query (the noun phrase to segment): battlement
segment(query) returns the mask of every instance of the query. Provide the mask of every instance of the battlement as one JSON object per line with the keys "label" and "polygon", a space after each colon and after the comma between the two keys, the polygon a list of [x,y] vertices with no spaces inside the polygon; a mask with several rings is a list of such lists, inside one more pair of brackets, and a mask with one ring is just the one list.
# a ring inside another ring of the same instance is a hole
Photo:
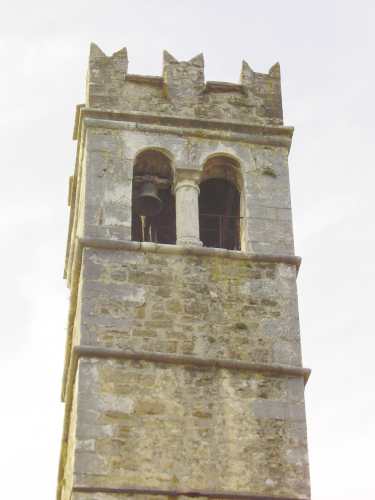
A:
{"label": "battlement", "polygon": [[119,112],[133,112],[167,116],[174,116],[212,120],[223,120],[247,124],[268,125],[283,125],[283,119],[280,78],[280,67],[278,63],[272,66],[267,74],[254,72],[246,61],[243,60],[239,83],[205,81],[203,54],[199,54],[188,61],[179,61],[166,51],[164,51],[162,76],[137,75],[128,73],[128,57],[126,47],[108,57],[98,46],[92,43],[90,48],[89,67],[87,79],[86,106],[95,109]]}

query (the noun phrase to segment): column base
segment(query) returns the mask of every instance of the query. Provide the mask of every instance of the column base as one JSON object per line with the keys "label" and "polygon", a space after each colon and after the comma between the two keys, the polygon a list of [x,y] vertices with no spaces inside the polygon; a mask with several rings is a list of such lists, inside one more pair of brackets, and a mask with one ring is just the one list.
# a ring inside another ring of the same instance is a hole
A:
{"label": "column base", "polygon": [[203,246],[203,242],[195,238],[180,238],[176,240],[176,245],[181,246],[199,246],[199,247]]}

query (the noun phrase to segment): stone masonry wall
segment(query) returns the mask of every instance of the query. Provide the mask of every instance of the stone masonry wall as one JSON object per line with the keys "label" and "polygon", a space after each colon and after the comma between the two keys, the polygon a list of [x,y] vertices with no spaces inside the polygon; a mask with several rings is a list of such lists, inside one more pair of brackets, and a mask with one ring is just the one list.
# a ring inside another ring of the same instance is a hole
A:
{"label": "stone masonry wall", "polygon": [[[133,485],[165,489],[193,489],[249,491],[253,494],[289,495],[294,498],[306,498],[308,494],[307,448],[305,426],[303,377],[282,377],[225,369],[169,365],[143,361],[94,359],[80,359],[77,375],[78,393],[73,405],[77,408],[77,426],[74,438],[70,437],[70,450],[74,449],[74,485],[115,488]],[[278,263],[265,263],[210,256],[167,255],[134,251],[87,249],[83,253],[80,322],[82,344],[134,351],[148,351],[243,360],[261,363],[301,366],[294,266]],[[109,495],[76,493],[72,498],[83,500],[105,500]],[[118,498],[136,498],[130,494]]]}
{"label": "stone masonry wall", "polygon": [[[236,491],[249,491],[253,494],[285,495],[295,498],[306,497],[307,458],[302,379],[273,377],[213,368],[182,367],[145,362],[93,359],[80,361],[78,376],[79,381],[75,465],[75,484],[112,488],[133,485],[166,489],[198,489]],[[76,498],[92,499],[91,493]]]}
{"label": "stone masonry wall", "polygon": [[261,363],[271,363],[301,366],[295,275],[295,267],[286,264],[262,263],[211,256],[187,256],[151,253],[86,249],[84,253],[82,272],[83,279],[81,299],[81,340],[83,344],[118,348],[194,355],[215,358],[229,358]]}

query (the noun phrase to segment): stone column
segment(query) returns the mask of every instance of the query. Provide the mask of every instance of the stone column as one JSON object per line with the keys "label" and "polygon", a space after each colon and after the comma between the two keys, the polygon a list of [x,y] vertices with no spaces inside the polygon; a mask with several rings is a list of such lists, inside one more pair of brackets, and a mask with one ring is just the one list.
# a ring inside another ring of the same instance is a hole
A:
{"label": "stone column", "polygon": [[201,246],[202,244],[199,238],[199,207],[198,203],[199,193],[199,187],[198,183],[201,172],[184,169],[180,169],[176,171],[175,195],[176,201],[176,219],[177,245],[188,246]]}

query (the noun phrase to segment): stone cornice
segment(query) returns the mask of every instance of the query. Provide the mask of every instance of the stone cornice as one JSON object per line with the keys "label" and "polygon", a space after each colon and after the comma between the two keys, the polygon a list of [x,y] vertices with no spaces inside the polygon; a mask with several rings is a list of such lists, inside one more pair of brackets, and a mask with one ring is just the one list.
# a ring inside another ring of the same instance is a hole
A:
{"label": "stone cornice", "polygon": [[257,363],[247,362],[235,359],[217,358],[206,358],[190,355],[181,355],[158,352],[135,351],[106,348],[94,346],[79,345],[74,347],[74,356],[78,358],[118,359],[140,361],[146,361],[163,364],[186,365],[209,367],[220,369],[237,370],[273,375],[296,377],[303,377],[306,384],[312,370],[306,368],[286,365]]}
{"label": "stone cornice", "polygon": [[108,487],[92,486],[81,486],[73,486],[72,491],[75,492],[88,493],[119,494],[134,495],[161,496],[169,498],[188,497],[198,498],[200,497],[217,499],[240,500],[309,500],[305,497],[293,497],[262,495],[255,495],[248,492],[220,491],[207,490],[171,489],[154,488],[134,486],[112,488]]}
{"label": "stone cornice", "polygon": [[301,257],[292,255],[275,255],[244,253],[240,251],[223,249],[219,248],[201,247],[192,246],[190,247],[175,245],[160,244],[148,242],[141,242],[93,238],[77,238],[81,247],[87,247],[114,250],[138,251],[165,254],[189,255],[226,258],[238,260],[247,260],[255,262],[266,262],[283,263],[294,266],[299,269],[301,262]]}
{"label": "stone cornice", "polygon": [[285,126],[273,126],[257,124],[249,124],[216,120],[209,120],[162,115],[155,115],[139,113],[127,113],[87,108],[83,105],[78,105],[76,114],[73,138],[77,140],[80,136],[83,123],[87,126],[93,126],[107,128],[115,128],[132,129],[167,133],[182,136],[196,136],[202,138],[202,134],[209,139],[223,139],[234,141],[277,146],[290,148],[294,128]]}

